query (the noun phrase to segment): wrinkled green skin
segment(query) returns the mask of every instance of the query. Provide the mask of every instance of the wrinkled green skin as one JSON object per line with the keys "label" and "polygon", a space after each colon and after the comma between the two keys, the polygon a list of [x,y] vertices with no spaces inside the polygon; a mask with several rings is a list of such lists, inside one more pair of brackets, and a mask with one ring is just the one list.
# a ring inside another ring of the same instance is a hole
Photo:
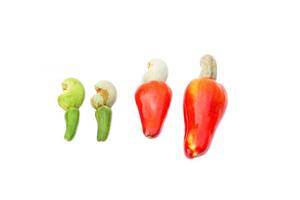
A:
{"label": "wrinkled green skin", "polygon": [[66,129],[64,137],[67,141],[71,141],[74,137],[75,136],[78,125],[80,113],[79,115],[79,108],[82,104],[84,100],[85,95],[85,91],[83,86],[81,82],[78,80],[74,78],[69,78],[65,80],[64,80],[62,84],[64,90],[62,94],[58,97],[58,104],[66,111],[65,116],[66,125]]}
{"label": "wrinkled green skin", "polygon": [[97,141],[106,141],[107,137],[108,138],[110,127],[111,122],[111,118],[112,112],[110,107],[106,106],[101,106],[96,110],[95,115],[97,121],[98,127],[97,137]]}

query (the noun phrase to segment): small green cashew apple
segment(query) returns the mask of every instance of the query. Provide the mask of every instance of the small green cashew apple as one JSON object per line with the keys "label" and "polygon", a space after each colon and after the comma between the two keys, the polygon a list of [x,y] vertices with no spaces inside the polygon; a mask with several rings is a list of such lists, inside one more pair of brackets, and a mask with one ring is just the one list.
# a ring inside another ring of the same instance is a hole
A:
{"label": "small green cashew apple", "polygon": [[63,81],[62,84],[63,93],[58,97],[58,104],[66,111],[65,113],[66,129],[64,137],[66,141],[71,141],[74,137],[75,136],[79,120],[79,108],[82,104],[84,100],[85,95],[85,91],[83,86],[81,82],[78,80],[74,78],[68,78]]}
{"label": "small green cashew apple", "polygon": [[111,82],[107,81],[100,81],[95,85],[95,89],[97,93],[91,99],[91,104],[96,110],[95,115],[97,122],[98,127],[97,136],[97,141],[105,141],[108,137],[110,128],[112,111],[111,110],[112,105],[115,103],[117,96],[116,88],[114,86]]}

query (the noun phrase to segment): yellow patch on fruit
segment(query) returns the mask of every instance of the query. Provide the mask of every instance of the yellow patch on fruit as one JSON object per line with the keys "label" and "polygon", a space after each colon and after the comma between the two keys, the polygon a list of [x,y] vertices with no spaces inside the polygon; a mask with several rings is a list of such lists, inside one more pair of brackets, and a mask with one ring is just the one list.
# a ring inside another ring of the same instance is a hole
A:
{"label": "yellow patch on fruit", "polygon": [[194,129],[192,130],[191,131],[188,135],[187,141],[189,149],[194,153],[196,149],[196,145],[194,143],[194,136],[193,138],[194,133],[192,133],[196,131]]}
{"label": "yellow patch on fruit", "polygon": [[198,85],[198,80],[194,80],[190,83],[188,91],[189,91],[189,92],[192,97],[196,97],[196,96],[198,93],[199,88]]}

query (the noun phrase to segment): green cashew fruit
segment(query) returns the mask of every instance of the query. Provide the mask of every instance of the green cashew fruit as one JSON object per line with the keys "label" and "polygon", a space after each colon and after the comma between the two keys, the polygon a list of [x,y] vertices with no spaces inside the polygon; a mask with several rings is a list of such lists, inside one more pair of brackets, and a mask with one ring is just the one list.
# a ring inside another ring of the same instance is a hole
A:
{"label": "green cashew fruit", "polygon": [[98,126],[97,139],[97,141],[105,141],[108,137],[110,128],[111,120],[111,116],[112,112],[110,107],[106,106],[102,106],[96,110],[95,114]]}
{"label": "green cashew fruit", "polygon": [[98,127],[97,136],[97,141],[105,141],[108,137],[111,123],[111,119],[112,113],[111,107],[115,102],[117,97],[117,93],[115,88],[113,84],[111,82],[107,81],[100,81],[95,85],[95,89],[97,93],[97,94],[92,97],[91,100],[91,105],[96,109],[95,114],[95,115],[97,122]]}
{"label": "green cashew fruit", "polygon": [[66,127],[65,135],[64,136],[65,140],[70,141],[74,138],[78,125],[80,112],[79,114],[79,108],[82,104],[84,100],[85,96],[85,91],[83,86],[81,82],[78,80],[74,78],[68,78],[63,81],[62,84],[63,93],[58,97],[58,104],[66,111],[65,115]]}

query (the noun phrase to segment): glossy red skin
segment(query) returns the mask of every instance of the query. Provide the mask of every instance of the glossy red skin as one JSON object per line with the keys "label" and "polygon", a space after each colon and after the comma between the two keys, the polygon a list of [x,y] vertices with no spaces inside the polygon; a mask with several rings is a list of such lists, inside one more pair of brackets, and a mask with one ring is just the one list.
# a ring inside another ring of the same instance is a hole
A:
{"label": "glossy red skin", "polygon": [[154,138],[158,136],[162,127],[169,108],[172,96],[172,92],[168,85],[163,82],[157,81],[152,81],[147,83],[142,84],[137,90],[135,94],[135,99],[138,109],[140,116],[141,121],[144,135],[150,138]]}
{"label": "glossy red skin", "polygon": [[197,156],[203,155],[208,149],[210,145],[215,131],[225,111],[227,104],[227,95],[225,90],[223,86],[217,83],[214,79],[202,78],[200,79],[196,79],[190,82],[186,89],[184,97],[184,112],[185,130],[184,145],[185,155],[189,158],[193,158]]}

